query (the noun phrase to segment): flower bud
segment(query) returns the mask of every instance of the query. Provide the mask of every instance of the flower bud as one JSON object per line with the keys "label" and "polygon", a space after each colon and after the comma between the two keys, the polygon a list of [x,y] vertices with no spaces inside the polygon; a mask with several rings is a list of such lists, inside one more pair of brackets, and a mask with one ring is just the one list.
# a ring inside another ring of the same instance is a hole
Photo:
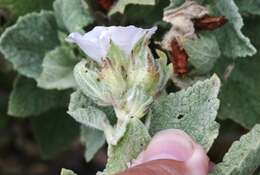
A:
{"label": "flower bud", "polygon": [[77,64],[74,69],[74,76],[76,81],[83,93],[92,99],[96,103],[103,106],[111,105],[111,94],[106,84],[102,81],[102,77],[98,69],[95,64],[95,63],[87,61],[88,60],[83,60]]}

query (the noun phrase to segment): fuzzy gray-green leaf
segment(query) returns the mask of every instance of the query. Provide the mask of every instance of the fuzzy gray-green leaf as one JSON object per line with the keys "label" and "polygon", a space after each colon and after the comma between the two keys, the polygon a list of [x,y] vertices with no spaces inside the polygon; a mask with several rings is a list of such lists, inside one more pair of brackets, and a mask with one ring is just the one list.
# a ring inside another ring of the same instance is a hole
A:
{"label": "fuzzy gray-green leaf", "polygon": [[106,140],[103,132],[96,129],[91,128],[87,127],[81,127],[81,141],[85,146],[85,153],[84,155],[87,162],[91,161],[95,155],[99,150],[105,144]]}
{"label": "fuzzy gray-green leaf", "polygon": [[73,75],[73,71],[74,67],[78,61],[71,48],[69,47],[64,46],[60,46],[47,53],[45,57],[44,56],[43,65],[42,63],[43,70],[40,76],[37,80],[38,84],[38,86],[47,89],[59,89],[59,90],[63,89],[72,88],[76,86],[76,83]]}
{"label": "fuzzy gray-green leaf", "polygon": [[78,122],[87,127],[89,127],[97,129],[102,131],[106,125],[109,125],[109,122],[107,118],[105,113],[92,105],[92,100],[81,95],[82,93],[79,91],[75,91],[71,96],[68,113],[69,114]]}
{"label": "fuzzy gray-green leaf", "polygon": [[66,108],[58,108],[60,109],[51,110],[39,116],[31,118],[31,123],[34,135],[38,144],[40,148],[41,152],[43,158],[51,158],[61,152],[69,148],[79,135],[79,125],[70,117],[66,114],[65,109]]}
{"label": "fuzzy gray-green leaf", "polygon": [[52,12],[43,11],[40,13],[31,13],[21,17],[17,20],[16,24],[6,29],[2,35],[0,39],[0,51],[4,54],[5,58],[13,64],[14,68],[21,74],[28,77],[33,78],[37,78],[40,74],[42,70],[41,64],[44,57],[46,53],[56,47],[59,43],[57,32],[57,28],[54,16]]}
{"label": "fuzzy gray-green leaf", "polygon": [[91,17],[90,12],[88,8],[88,6],[84,1],[80,0],[56,0],[53,5],[56,18],[57,18],[57,22],[60,28],[64,29],[65,31],[72,32],[84,32],[83,27],[84,27],[93,22],[93,18]]}
{"label": "fuzzy gray-green leaf", "polygon": [[218,134],[219,124],[215,120],[219,106],[219,101],[217,97],[219,91],[220,85],[220,81],[215,74],[213,77],[204,81],[200,81],[193,85],[193,86],[175,93],[172,93],[165,97],[163,97],[158,101],[155,102],[152,108],[153,118],[152,116],[150,127],[150,133],[153,135],[157,133],[158,131],[171,128],[181,129],[189,134],[199,143],[206,149],[204,150],[209,150],[214,140]]}
{"label": "fuzzy gray-green leaf", "polygon": [[68,101],[69,101],[69,91],[65,91],[45,90],[37,87],[35,81],[31,79],[28,79],[24,77],[18,77],[16,81],[15,80],[14,88],[10,96],[8,110],[8,114],[12,116],[19,117],[27,117],[31,116],[38,115],[49,110],[53,108],[66,106]]}
{"label": "fuzzy gray-green leaf", "polygon": [[99,109],[104,112],[107,116],[109,120],[112,124],[115,124],[116,116],[115,118],[115,113],[112,107],[104,107],[96,105],[91,99],[87,97],[79,90],[78,90],[71,94],[71,96],[69,105],[68,109],[68,113],[69,112],[75,111],[79,109],[83,109],[88,107],[90,106],[95,107]]}
{"label": "fuzzy gray-green leaf", "polygon": [[243,20],[239,12],[238,8],[234,2],[234,0],[219,0],[216,2],[211,1],[213,2],[211,4],[215,15],[221,15],[225,16],[228,20],[228,23],[226,24],[217,31],[216,32],[216,36],[219,43],[219,45],[223,55],[229,57],[233,58],[240,57],[252,56],[256,53],[256,49],[255,48],[251,43],[248,37],[247,37],[243,34],[241,30],[244,25]]}
{"label": "fuzzy gray-green leaf", "polygon": [[243,14],[249,14],[256,15],[260,15],[260,1],[258,0],[235,0],[235,2],[239,8],[240,12]]}
{"label": "fuzzy gray-green leaf", "polygon": [[5,8],[9,10],[10,10],[10,12],[16,16],[19,16],[24,15],[33,11],[38,11],[42,9],[46,9],[50,10],[52,7],[53,0],[0,0],[1,8]]}
{"label": "fuzzy gray-green leaf", "polygon": [[215,36],[209,33],[204,33],[200,34],[198,39],[193,40],[189,39],[184,42],[184,46],[185,50],[189,56],[189,63],[191,63],[195,68],[197,73],[203,74],[208,73],[213,67],[218,58],[220,57],[221,53],[216,39]]}
{"label": "fuzzy gray-green leaf", "polygon": [[222,162],[216,165],[213,172],[209,174],[212,175],[248,175],[253,174],[256,169],[260,166],[260,125],[255,125],[249,133],[241,137],[240,140],[233,143],[229,150],[224,157]]}
{"label": "fuzzy gray-green leaf", "polygon": [[109,145],[108,152],[108,161],[106,167],[106,168],[102,174],[105,175],[109,175],[118,173],[127,169],[127,165],[138,156],[139,153],[145,149],[151,138],[145,126],[139,119],[135,118],[134,118],[129,121],[125,134],[121,140],[120,140],[116,146]]}
{"label": "fuzzy gray-green leaf", "polygon": [[[89,161],[93,158],[97,151],[104,145],[105,141],[104,132],[97,129],[91,128],[84,125],[81,128],[81,140],[82,142],[85,146],[85,158],[88,162]],[[75,114],[80,108],[83,112],[83,114],[86,112],[85,109],[91,106],[93,106],[97,107],[90,98],[86,97],[82,92],[78,90],[71,94],[71,96],[68,113],[72,113]],[[113,120],[115,115],[113,111],[113,109],[105,107],[100,108],[106,113],[112,123],[114,123]]]}
{"label": "fuzzy gray-green leaf", "polygon": [[[259,89],[260,85],[260,54],[259,52],[252,57],[249,57],[245,59],[241,59],[233,61],[224,57],[219,60],[215,67],[214,71],[218,73],[221,77],[223,81],[222,89],[219,96],[221,103],[219,112],[218,117],[222,119],[230,119],[238,123],[244,127],[249,129],[253,127],[256,123],[260,123],[260,93]],[[260,49],[260,17],[254,17],[246,20],[246,25],[245,29],[246,34],[252,38],[252,41],[257,48]]]}
{"label": "fuzzy gray-green leaf", "polygon": [[74,111],[69,111],[68,113],[78,122],[84,125],[85,126],[97,129],[102,131],[109,122],[106,116],[106,114],[97,108],[90,106],[89,106],[85,108],[80,108]]}

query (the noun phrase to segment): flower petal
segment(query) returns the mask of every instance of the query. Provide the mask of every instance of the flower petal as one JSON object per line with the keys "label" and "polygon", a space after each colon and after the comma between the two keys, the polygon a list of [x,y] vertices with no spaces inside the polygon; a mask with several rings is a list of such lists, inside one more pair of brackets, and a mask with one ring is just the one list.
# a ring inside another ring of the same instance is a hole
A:
{"label": "flower petal", "polygon": [[146,39],[150,39],[151,35],[154,34],[157,29],[157,27],[154,27],[150,29],[146,29],[138,28],[134,26],[120,27],[119,27],[112,26],[108,28],[112,41],[120,48],[124,51],[126,55],[128,55],[132,52],[131,51],[135,45],[142,37],[146,37]]}
{"label": "flower petal", "polygon": [[124,51],[126,55],[130,55],[131,51],[135,45],[142,37],[146,37],[146,39],[150,39],[151,35],[157,30],[157,26],[150,29],[146,29],[138,28],[134,26],[120,27],[122,26],[113,26],[107,27],[99,26],[94,28],[94,29],[87,33],[82,36],[81,34],[77,33],[72,33],[67,37],[67,41],[72,42],[70,43],[75,43],[91,58],[99,63],[101,63],[104,58],[106,55],[110,44],[110,40],[112,40],[118,47]]}
{"label": "flower petal", "polygon": [[106,55],[107,49],[109,46],[109,38],[100,38],[98,35],[100,31],[96,31],[95,28],[91,31],[92,32],[86,33],[83,37],[81,34],[77,33],[72,33],[67,37],[67,41],[71,42],[72,43],[76,43],[84,52],[86,54],[92,59],[100,63],[102,62],[102,58]]}

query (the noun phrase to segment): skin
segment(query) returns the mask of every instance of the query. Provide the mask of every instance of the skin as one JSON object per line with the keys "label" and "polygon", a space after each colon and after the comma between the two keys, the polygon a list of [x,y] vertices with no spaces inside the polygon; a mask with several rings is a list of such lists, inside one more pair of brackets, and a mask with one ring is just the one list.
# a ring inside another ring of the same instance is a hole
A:
{"label": "skin", "polygon": [[129,169],[123,172],[116,175],[207,175],[209,171],[211,165],[208,157],[202,146],[195,142],[189,135],[184,132],[180,130],[174,129],[171,129],[162,131],[155,135],[145,150],[138,156],[136,160],[132,161]]}
{"label": "skin", "polygon": [[182,175],[182,172],[187,171],[187,170],[184,164],[180,162],[174,160],[166,159],[162,159],[160,160],[156,160],[150,161],[145,163],[131,168],[126,171],[126,172],[120,173],[117,175]]}

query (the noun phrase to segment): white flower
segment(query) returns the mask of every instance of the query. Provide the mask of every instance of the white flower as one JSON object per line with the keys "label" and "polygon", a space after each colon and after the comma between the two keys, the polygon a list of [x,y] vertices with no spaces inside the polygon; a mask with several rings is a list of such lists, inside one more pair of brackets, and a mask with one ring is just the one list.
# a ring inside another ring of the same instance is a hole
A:
{"label": "white flower", "polygon": [[137,42],[143,37],[147,39],[149,39],[150,38],[152,34],[154,34],[158,27],[154,27],[150,29],[146,29],[138,28],[134,26],[120,27],[122,26],[114,26],[106,27],[98,26],[89,32],[83,35],[82,35],[78,33],[72,33],[67,37],[67,41],[72,42],[70,43],[75,43],[92,59],[98,62],[99,63],[101,63],[107,53],[107,51],[110,45],[110,40],[112,40],[126,55],[130,55],[131,51]]}

